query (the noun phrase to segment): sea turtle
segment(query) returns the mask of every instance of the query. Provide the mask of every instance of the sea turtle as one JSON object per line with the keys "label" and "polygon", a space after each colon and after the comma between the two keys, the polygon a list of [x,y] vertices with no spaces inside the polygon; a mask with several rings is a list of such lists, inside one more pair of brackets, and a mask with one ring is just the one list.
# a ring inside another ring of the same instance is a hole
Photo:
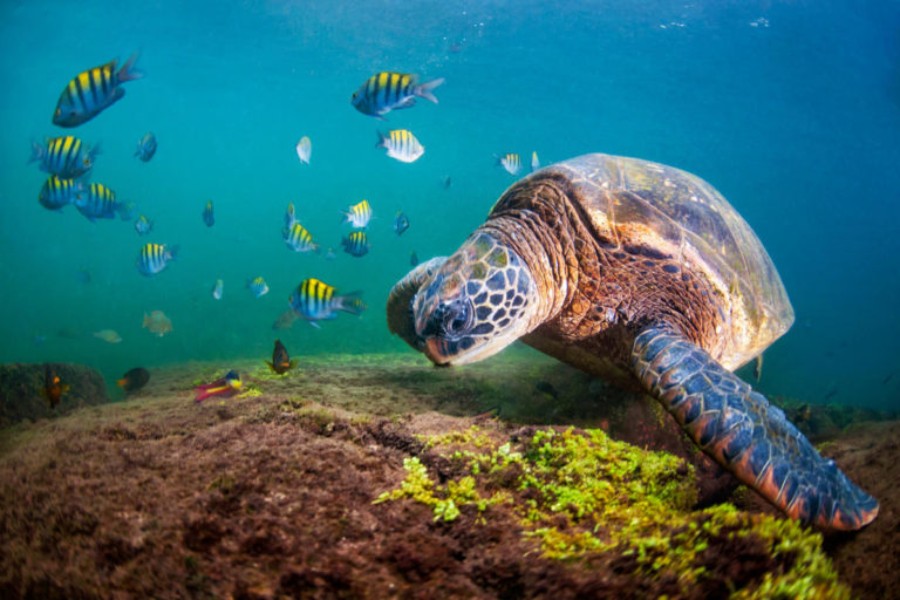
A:
{"label": "sea turtle", "polygon": [[389,328],[438,365],[459,365],[490,357],[519,338],[539,350],[587,372],[656,397],[704,452],[791,517],[827,530],[858,530],[877,517],[878,501],[852,483],[833,461],[824,459],[784,415],[731,371],[756,357],[791,326],[795,315],[776,269],[754,232],[722,195],[700,178],[675,168],[638,159],[593,153],[546,167],[515,183],[500,197],[487,218],[451,257],[433,259],[415,268],[392,288],[387,307]]}

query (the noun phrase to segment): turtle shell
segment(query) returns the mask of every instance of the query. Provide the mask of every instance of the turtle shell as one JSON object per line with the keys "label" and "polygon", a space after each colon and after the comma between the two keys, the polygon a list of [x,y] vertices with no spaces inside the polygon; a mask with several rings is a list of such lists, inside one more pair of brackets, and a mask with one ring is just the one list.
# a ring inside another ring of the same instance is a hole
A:
{"label": "turtle shell", "polygon": [[495,205],[494,212],[502,211],[507,200],[527,196],[528,191],[540,188],[542,178],[564,183],[565,192],[587,226],[597,247],[604,251],[624,250],[651,258],[665,257],[678,264],[680,270],[703,278],[715,291],[708,300],[716,304],[715,339],[704,348],[725,367],[732,370],[752,359],[788,330],[794,319],[794,313],[780,277],[768,254],[751,228],[722,195],[704,180],[679,169],[643,160],[599,154],[590,154],[555,164],[534,173],[513,186]]}

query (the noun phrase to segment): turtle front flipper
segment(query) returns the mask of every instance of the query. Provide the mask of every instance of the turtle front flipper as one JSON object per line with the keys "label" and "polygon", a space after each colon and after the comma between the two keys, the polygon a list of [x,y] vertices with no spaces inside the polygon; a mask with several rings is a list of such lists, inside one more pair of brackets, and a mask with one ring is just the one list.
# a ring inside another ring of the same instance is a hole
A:
{"label": "turtle front flipper", "polygon": [[650,327],[640,332],[635,341],[632,353],[632,367],[645,388],[662,403],[700,448],[733,474],[791,517],[830,530],[857,530],[870,523],[878,515],[878,502],[848,479],[832,460],[823,458],[778,408],[769,404],[765,397],[715,361],[709,354],[673,331],[660,327]]}

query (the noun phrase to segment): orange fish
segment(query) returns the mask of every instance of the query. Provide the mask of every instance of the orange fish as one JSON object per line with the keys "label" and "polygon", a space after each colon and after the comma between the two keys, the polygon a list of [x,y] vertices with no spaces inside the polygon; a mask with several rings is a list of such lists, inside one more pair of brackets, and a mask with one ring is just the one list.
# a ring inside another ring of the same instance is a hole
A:
{"label": "orange fish", "polygon": [[234,395],[242,388],[242,382],[238,373],[231,369],[225,376],[210,383],[199,386],[195,388],[196,395],[195,400],[198,403],[210,397],[215,396],[229,397]]}
{"label": "orange fish", "polygon": [[41,390],[41,395],[49,401],[51,409],[55,408],[60,403],[62,395],[68,392],[71,387],[67,384],[63,384],[60,378],[55,371],[49,364],[45,364],[45,379],[43,388]]}

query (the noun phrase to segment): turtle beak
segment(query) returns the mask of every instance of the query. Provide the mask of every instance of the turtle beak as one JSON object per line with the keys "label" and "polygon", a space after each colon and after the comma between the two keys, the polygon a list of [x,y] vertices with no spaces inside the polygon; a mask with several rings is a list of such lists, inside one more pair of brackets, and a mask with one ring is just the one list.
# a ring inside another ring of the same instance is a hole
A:
{"label": "turtle beak", "polygon": [[424,340],[423,347],[423,351],[428,358],[437,366],[449,366],[450,357],[448,351],[449,349],[446,340],[434,337],[431,337]]}

